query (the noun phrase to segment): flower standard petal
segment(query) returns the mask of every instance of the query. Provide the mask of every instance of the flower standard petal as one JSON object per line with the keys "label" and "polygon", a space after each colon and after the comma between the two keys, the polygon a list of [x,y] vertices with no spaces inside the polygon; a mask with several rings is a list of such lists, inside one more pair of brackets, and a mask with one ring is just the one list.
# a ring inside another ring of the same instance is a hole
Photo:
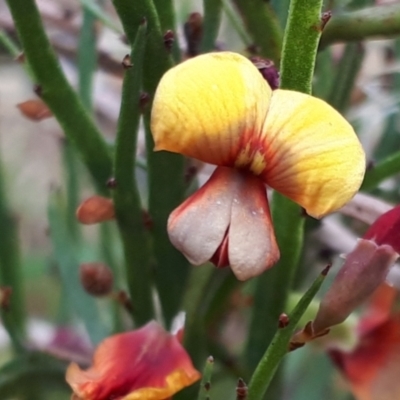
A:
{"label": "flower standard petal", "polygon": [[326,103],[319,99],[300,93],[279,89],[273,92],[272,99],[263,130],[262,145],[267,163],[265,168],[260,175],[268,185],[290,198],[306,209],[307,213],[315,217],[320,217],[339,208],[349,201],[361,185],[365,170],[365,156],[361,146],[351,126],[339,113]]}
{"label": "flower standard petal", "polygon": [[204,54],[186,61],[167,71],[160,82],[156,92],[152,110],[151,127],[155,143],[155,149],[176,152],[217,165],[232,166],[239,152],[249,137],[254,134],[258,136],[268,109],[272,91],[257,69],[250,61],[238,54],[227,52]]}
{"label": "flower standard petal", "polygon": [[194,368],[187,354],[175,336],[170,334],[155,322],[151,322],[137,330],[109,337],[101,343],[95,353],[92,367],[85,371],[81,370],[75,363],[71,364],[68,369],[66,379],[72,388],[77,398],[83,400],[107,400],[111,399],[122,400],[163,400],[168,398],[184,387],[193,383],[199,379],[200,375]]}

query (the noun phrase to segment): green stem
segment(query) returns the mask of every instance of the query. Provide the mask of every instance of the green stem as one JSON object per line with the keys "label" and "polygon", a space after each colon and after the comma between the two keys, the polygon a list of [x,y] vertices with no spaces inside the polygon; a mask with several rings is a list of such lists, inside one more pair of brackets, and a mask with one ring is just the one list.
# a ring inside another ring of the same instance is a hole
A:
{"label": "green stem", "polygon": [[1,313],[2,321],[11,339],[15,351],[23,351],[23,346],[22,341],[24,336],[26,311],[25,312],[22,274],[19,251],[17,221],[16,217],[12,214],[8,206],[6,198],[6,191],[3,179],[2,171],[0,171],[0,272],[0,286],[6,286],[11,287],[12,291],[10,301],[10,310],[1,309]]}
{"label": "green stem", "polygon": [[[304,235],[304,218],[299,206],[277,192],[274,192],[272,204],[272,213],[277,241],[281,250],[281,259],[273,268],[258,278],[255,294],[254,305],[246,353],[248,366],[251,370],[257,363],[261,353],[269,343],[274,334],[276,321],[285,306],[302,250]],[[281,64],[281,86],[286,89],[294,90],[306,93],[310,93],[317,49],[320,33],[318,29],[320,22],[320,14],[323,0],[292,0],[285,32]],[[270,305],[266,309],[265,304]]]}
{"label": "green stem", "polygon": [[210,356],[207,360],[203,370],[202,379],[200,384],[200,388],[197,400],[208,400],[210,399],[209,395],[211,384],[211,380],[214,364],[214,360],[212,356]]}
{"label": "green stem", "polygon": [[0,42],[4,47],[14,58],[18,57],[21,53],[21,51],[16,44],[7,34],[3,29],[0,29]]}
{"label": "green stem", "polygon": [[279,328],[274,337],[270,345],[264,354],[253,375],[249,384],[248,396],[247,400],[261,400],[263,397],[277,369],[285,355],[287,354],[290,340],[301,318],[324,281],[327,271],[323,271],[304,295],[289,316],[289,324],[285,327]]}
{"label": "green stem", "polygon": [[292,0],[290,4],[289,14],[283,42],[283,47],[281,65],[281,88],[288,89],[310,94],[312,89],[312,79],[314,70],[318,44],[321,34],[321,16],[322,0]]}
{"label": "green stem", "polygon": [[115,152],[115,165],[114,176],[116,180],[116,187],[114,191],[114,202],[117,220],[122,240],[125,260],[125,269],[129,290],[133,305],[133,317],[138,324],[142,324],[153,318],[154,314],[151,291],[150,270],[150,259],[149,236],[143,222],[143,214],[140,197],[134,174],[135,168],[137,135],[140,117],[140,95],[145,47],[146,23],[140,25],[132,50],[131,57],[133,66],[127,69],[125,73]]}
{"label": "green stem", "polygon": [[115,31],[117,33],[122,35],[124,32],[120,25],[112,20],[99,6],[94,0],[80,0],[80,2],[82,6],[85,10],[89,12],[106,26],[111,29]]}
{"label": "green stem", "polygon": [[332,17],[324,30],[321,40],[321,48],[325,47],[336,42],[361,41],[370,38],[394,36],[400,34],[400,3],[389,4],[371,7],[356,11],[340,14]]}
{"label": "green stem", "polygon": [[367,171],[362,185],[360,190],[368,191],[376,187],[377,185],[393,175],[400,173],[400,152],[396,152],[394,155],[389,156],[379,163],[372,167]]}
{"label": "green stem", "polygon": [[[176,28],[174,6],[172,0],[152,0],[156,9],[161,28],[163,35],[167,30],[171,30],[176,33]],[[176,62],[179,62],[181,58],[181,54],[177,36],[173,43],[172,51],[173,57]]]}
{"label": "green stem", "polygon": [[215,49],[215,44],[220,26],[222,10],[222,0],[203,0],[204,17],[203,18],[203,35],[201,45],[201,52],[204,53],[212,51]]}
{"label": "green stem", "polygon": [[70,143],[66,140],[63,144],[62,154],[64,163],[66,186],[67,205],[66,210],[66,221],[68,225],[68,229],[71,235],[77,243],[81,240],[81,228],[76,218],[76,210],[79,204],[80,199],[79,198],[80,164],[77,158],[76,149],[72,147]]}
{"label": "green stem", "polygon": [[248,31],[253,39],[253,44],[259,47],[259,52],[261,56],[271,59],[275,62],[278,63],[281,57],[282,33],[279,23],[270,4],[267,3],[263,0],[234,0],[234,3],[240,11]]}
{"label": "green stem", "polygon": [[244,27],[241,18],[233,7],[229,0],[222,0],[222,5],[225,13],[228,19],[232,25],[234,29],[241,39],[243,43],[246,47],[249,47],[253,44],[252,39]]}
{"label": "green stem", "polygon": [[[168,216],[183,198],[185,186],[184,181],[184,160],[181,155],[164,152],[153,152],[154,142],[150,130],[150,104],[144,116],[144,120],[146,131],[146,140],[149,192],[149,210],[153,225],[152,231],[155,260],[155,280],[163,309],[165,319],[168,325],[179,310],[189,268],[186,260],[178,251],[173,248],[169,240],[166,229]],[[153,3],[149,0],[136,1],[120,0],[113,0],[118,13],[121,18],[125,31],[130,42],[133,43],[135,32],[143,17],[147,18],[148,26],[144,66],[143,87],[152,100],[159,81],[166,70],[172,67],[172,61],[165,48],[159,20]]]}
{"label": "green stem", "polygon": [[93,78],[97,63],[96,35],[95,30],[96,17],[88,10],[84,9],[83,12],[83,21],[80,33],[78,45],[78,60],[79,82],[79,94],[84,107],[91,113],[93,104],[92,97]]}
{"label": "green stem", "polygon": [[93,177],[100,192],[106,193],[105,183],[110,176],[112,168],[110,152],[98,129],[88,115],[76,94],[67,81],[61,69],[55,54],[45,33],[39,13],[34,0],[7,0],[19,36],[24,50],[25,55],[32,70],[36,82],[39,86],[41,96],[56,117],[63,129],[68,139],[76,146]]}
{"label": "green stem", "polygon": [[286,24],[288,13],[290,2],[290,0],[270,0],[272,7],[274,10],[280,23],[280,26],[284,29]]}
{"label": "green stem", "polygon": [[350,100],[350,96],[353,89],[356,78],[363,61],[364,49],[361,43],[348,43],[346,46],[343,54],[339,63],[336,67],[336,73],[332,83],[330,94],[327,100],[335,109],[342,113],[346,110]]}

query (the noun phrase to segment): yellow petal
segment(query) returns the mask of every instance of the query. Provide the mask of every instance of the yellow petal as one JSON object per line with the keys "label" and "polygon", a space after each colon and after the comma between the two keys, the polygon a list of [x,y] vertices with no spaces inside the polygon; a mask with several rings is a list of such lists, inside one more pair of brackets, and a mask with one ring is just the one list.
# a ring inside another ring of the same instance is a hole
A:
{"label": "yellow petal", "polygon": [[267,163],[266,168],[259,174],[267,184],[299,204],[306,209],[307,213],[318,218],[341,207],[352,198],[361,185],[365,170],[365,154],[350,124],[335,110],[322,100],[300,93],[279,89],[274,91],[263,130],[263,149]]}
{"label": "yellow petal", "polygon": [[169,70],[163,77],[156,92],[152,110],[151,125],[156,150],[166,150],[180,153],[215,165],[232,166],[242,149],[253,135],[259,136],[271,97],[271,90],[257,69],[250,61],[238,54],[227,52],[221,52],[202,55],[189,60]]}

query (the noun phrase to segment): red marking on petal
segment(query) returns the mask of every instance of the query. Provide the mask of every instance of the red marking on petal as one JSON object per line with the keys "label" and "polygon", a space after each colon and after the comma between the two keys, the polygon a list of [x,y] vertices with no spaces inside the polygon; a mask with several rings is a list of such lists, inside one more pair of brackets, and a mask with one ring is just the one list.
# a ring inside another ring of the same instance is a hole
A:
{"label": "red marking on petal", "polygon": [[217,268],[223,268],[229,266],[228,247],[228,235],[226,234],[222,242],[210,260]]}
{"label": "red marking on petal", "polygon": [[400,254],[400,206],[398,206],[385,213],[374,222],[362,238],[372,240],[379,245],[384,244],[391,245],[396,252]]}
{"label": "red marking on petal", "polygon": [[197,381],[200,377],[199,372],[194,369],[189,357],[175,336],[167,332],[155,322],[151,322],[137,330],[112,336],[104,340],[98,347],[95,353],[92,367],[85,371],[80,369],[77,364],[71,364],[68,369],[66,379],[72,388],[76,396],[84,400],[101,400],[118,399],[122,400],[126,397],[130,399],[163,400],[168,398],[183,388]]}

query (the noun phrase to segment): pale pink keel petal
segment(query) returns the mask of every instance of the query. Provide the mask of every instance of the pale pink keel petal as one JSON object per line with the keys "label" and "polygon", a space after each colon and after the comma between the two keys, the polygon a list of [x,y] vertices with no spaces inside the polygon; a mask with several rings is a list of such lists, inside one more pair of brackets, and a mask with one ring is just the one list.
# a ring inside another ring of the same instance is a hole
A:
{"label": "pale pink keel petal", "polygon": [[211,259],[211,258],[220,245],[227,231],[230,221],[232,197],[230,189],[232,182],[231,177],[234,171],[228,168],[218,167],[204,186],[203,186],[176,209],[171,214],[168,221],[168,231],[169,237],[173,245],[184,254],[191,263],[195,265],[200,265]]}
{"label": "pale pink keel petal", "polygon": [[220,267],[229,265],[239,280],[245,280],[258,275],[276,262],[279,257],[279,252],[274,235],[265,187],[261,180],[250,173],[219,166],[214,172],[208,182],[171,214],[168,224],[168,230],[171,242],[186,256],[191,263],[198,265],[210,260]]}
{"label": "pale pink keel petal", "polygon": [[242,174],[238,176],[243,180],[238,186],[232,202],[231,224],[229,228],[228,243],[228,252],[230,265],[234,273],[239,280],[245,280],[257,276],[276,263],[279,258],[279,250],[276,242],[267,199],[265,187],[261,180],[249,174]]}

